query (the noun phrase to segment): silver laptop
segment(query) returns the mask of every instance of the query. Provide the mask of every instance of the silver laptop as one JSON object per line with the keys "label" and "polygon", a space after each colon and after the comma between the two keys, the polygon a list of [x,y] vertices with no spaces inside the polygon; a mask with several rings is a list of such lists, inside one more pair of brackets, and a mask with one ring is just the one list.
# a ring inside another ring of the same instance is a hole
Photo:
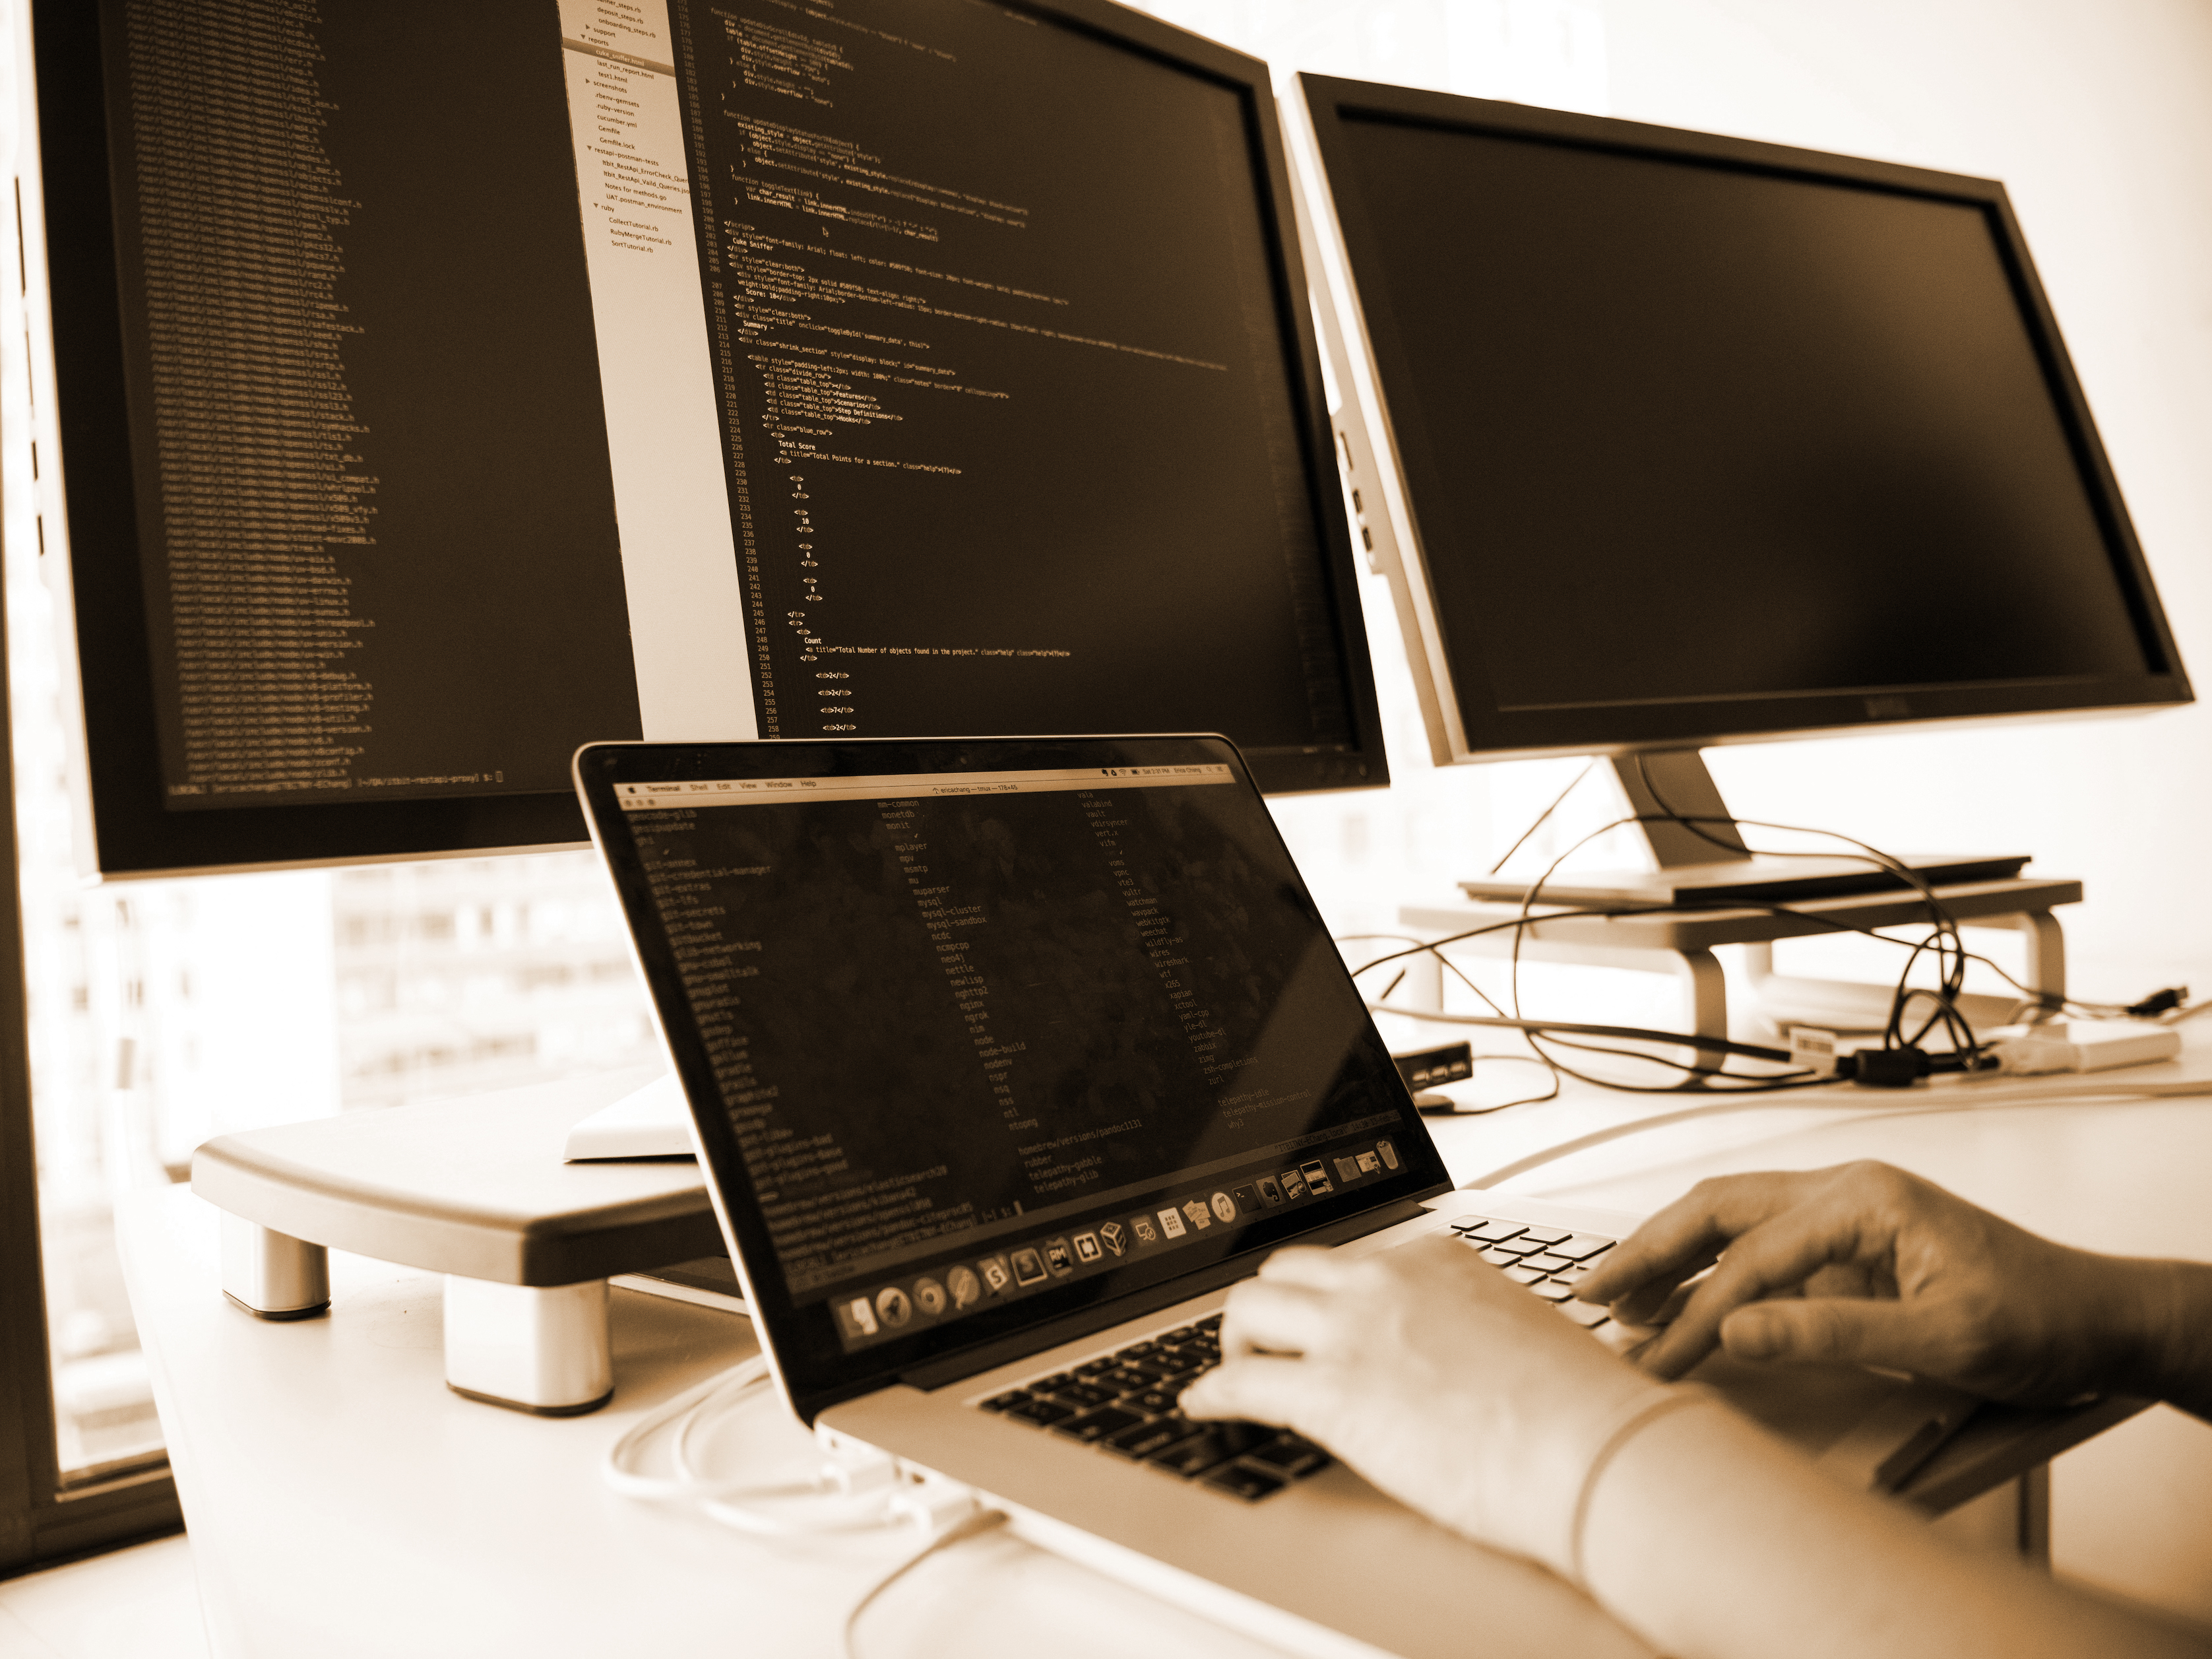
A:
{"label": "silver laptop", "polygon": [[1372,1250],[1454,1226],[1554,1298],[1634,1217],[1453,1192],[1443,1163],[1237,750],[1218,736],[592,745],[576,756],[576,782],[627,913],[757,1333],[789,1407],[810,1424],[975,1488],[1033,1540],[1295,1651],[1329,1655],[1640,1651],[1627,1636],[1548,1573],[1481,1549],[1411,1513],[1295,1435],[1181,1418],[1175,1394],[1210,1358],[1226,1288],[1292,1241]]}

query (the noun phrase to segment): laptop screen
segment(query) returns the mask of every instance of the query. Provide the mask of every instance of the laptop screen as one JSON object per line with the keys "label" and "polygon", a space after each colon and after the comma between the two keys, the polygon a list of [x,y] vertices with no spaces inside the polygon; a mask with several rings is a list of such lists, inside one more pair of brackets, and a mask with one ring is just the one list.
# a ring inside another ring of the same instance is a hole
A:
{"label": "laptop screen", "polygon": [[1443,1168],[1267,810],[1225,741],[1175,739],[595,746],[579,754],[579,778],[623,899],[756,1298],[782,1364],[853,1376],[895,1369],[1267,1247],[1331,1220],[1441,1186]]}

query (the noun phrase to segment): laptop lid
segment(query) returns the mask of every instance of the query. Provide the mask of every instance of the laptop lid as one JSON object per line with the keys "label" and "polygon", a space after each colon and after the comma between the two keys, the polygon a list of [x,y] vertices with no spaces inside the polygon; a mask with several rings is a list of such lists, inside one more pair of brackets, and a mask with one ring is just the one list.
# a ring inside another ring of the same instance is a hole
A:
{"label": "laptop lid", "polygon": [[1003,1362],[1008,1339],[1091,1315],[1101,1328],[1194,1281],[1220,1282],[1279,1244],[1449,1189],[1443,1163],[1237,750],[1215,735],[1096,738],[605,744],[578,751],[575,780],[623,905],[765,1348],[800,1416],[921,1371]]}

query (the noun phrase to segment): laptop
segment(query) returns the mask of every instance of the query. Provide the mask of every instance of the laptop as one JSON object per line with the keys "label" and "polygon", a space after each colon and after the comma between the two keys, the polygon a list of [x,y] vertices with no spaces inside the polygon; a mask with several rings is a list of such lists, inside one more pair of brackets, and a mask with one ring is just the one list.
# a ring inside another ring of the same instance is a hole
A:
{"label": "laptop", "polygon": [[1376,1250],[1443,1229],[1571,1276],[1638,1218],[1498,1195],[1459,1195],[1237,751],[1218,735],[589,745],[575,756],[575,782],[626,913],[755,1330],[789,1408],[830,1440],[865,1444],[974,1489],[1031,1540],[1293,1651],[1323,1656],[1643,1652],[1641,1645],[1557,1578],[1430,1524],[1297,1436],[1249,1426],[1201,1430],[1174,1412],[1174,1388],[1206,1358],[1229,1286],[1289,1242]]}

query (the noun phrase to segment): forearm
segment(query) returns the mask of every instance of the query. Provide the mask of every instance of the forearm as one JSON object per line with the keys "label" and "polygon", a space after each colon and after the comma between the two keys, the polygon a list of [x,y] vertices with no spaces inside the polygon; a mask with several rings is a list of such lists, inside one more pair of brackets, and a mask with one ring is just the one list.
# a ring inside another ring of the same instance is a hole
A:
{"label": "forearm", "polygon": [[2105,1391],[2160,1400],[2212,1422],[2212,1265],[2175,1260],[2128,1260],[2123,1269],[2132,1292],[2120,1302],[2131,1327],[2124,1347],[2131,1361],[2124,1371],[2112,1378]]}
{"label": "forearm", "polygon": [[1931,1656],[1984,1651],[2043,1659],[2112,1654],[2203,1656],[2200,1649],[2066,1592],[2017,1564],[1950,1546],[1901,1507],[1847,1491],[1728,1408],[1713,1404],[1657,1418],[1613,1455],[1591,1495],[1583,1532],[1583,1561],[1592,1593],[1626,1623],[1677,1659],[1735,1659],[1735,1656]]}

